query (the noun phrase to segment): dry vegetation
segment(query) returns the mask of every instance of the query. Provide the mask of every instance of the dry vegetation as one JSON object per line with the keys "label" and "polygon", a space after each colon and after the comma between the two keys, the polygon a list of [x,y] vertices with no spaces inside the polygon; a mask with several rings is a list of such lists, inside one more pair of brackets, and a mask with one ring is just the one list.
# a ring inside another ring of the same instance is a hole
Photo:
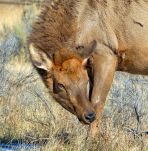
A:
{"label": "dry vegetation", "polygon": [[117,73],[113,86],[108,97],[108,102],[107,102],[102,120],[100,137],[96,141],[92,140],[86,140],[88,127],[81,124],[79,122],[75,117],[61,107],[49,96],[48,91],[44,86],[42,82],[28,60],[26,41],[26,37],[30,30],[30,26],[35,16],[32,7],[23,10],[28,13],[23,13],[22,19],[19,24],[15,25],[11,29],[6,26],[1,33],[0,42],[0,142],[11,142],[16,141],[42,145],[41,148],[33,148],[29,150],[54,151],[148,151],[148,138],[147,140],[148,126],[148,78],[140,76],[132,76],[128,74]]}

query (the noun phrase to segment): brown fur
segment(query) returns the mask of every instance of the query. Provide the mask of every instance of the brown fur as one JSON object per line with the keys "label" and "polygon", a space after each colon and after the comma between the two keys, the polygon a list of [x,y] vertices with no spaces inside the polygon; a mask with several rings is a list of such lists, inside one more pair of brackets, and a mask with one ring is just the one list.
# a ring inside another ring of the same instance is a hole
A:
{"label": "brown fur", "polygon": [[[50,2],[44,6],[43,10],[39,18],[33,26],[33,30],[29,40],[30,45],[33,45],[30,50],[32,61],[37,69],[43,69],[46,73],[39,72],[56,99],[61,105],[74,114],[82,121],[87,124],[91,122],[86,121],[86,115],[96,112],[96,121],[91,124],[90,131],[91,135],[93,136],[98,134],[99,123],[107,95],[111,85],[116,70],[128,72],[136,74],[141,74],[148,75],[148,6],[148,2],[144,0],[68,0],[56,0]],[[91,81],[92,89],[90,85],[89,97],[87,94],[88,81]],[[61,83],[65,90],[60,91]]]}
{"label": "brown fur", "polygon": [[74,12],[75,4],[77,2],[73,1],[64,0],[56,3],[55,3],[51,1],[47,6],[47,4],[43,7],[43,11],[41,13],[39,17],[39,20],[34,24],[32,33],[30,37],[30,42],[34,43],[36,48],[40,49],[49,53],[52,54],[61,49],[66,48],[67,43],[71,37],[75,34],[75,16],[76,12]]}

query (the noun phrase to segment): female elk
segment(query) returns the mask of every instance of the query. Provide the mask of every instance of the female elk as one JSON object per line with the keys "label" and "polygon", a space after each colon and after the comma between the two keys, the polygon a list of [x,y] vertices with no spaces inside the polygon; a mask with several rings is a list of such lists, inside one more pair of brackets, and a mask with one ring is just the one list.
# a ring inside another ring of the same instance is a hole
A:
{"label": "female elk", "polygon": [[39,73],[55,99],[65,108],[77,116],[79,120],[86,124],[91,124],[90,129],[91,136],[94,136],[98,134],[99,123],[107,95],[113,80],[114,74],[117,70],[138,74],[148,74],[148,6],[148,2],[142,0],[137,3],[137,0],[130,1],[124,0],[120,0],[116,1],[112,0],[57,0],[55,1],[51,1],[46,4],[38,20],[34,23],[32,32],[29,39],[30,51],[32,62]]}

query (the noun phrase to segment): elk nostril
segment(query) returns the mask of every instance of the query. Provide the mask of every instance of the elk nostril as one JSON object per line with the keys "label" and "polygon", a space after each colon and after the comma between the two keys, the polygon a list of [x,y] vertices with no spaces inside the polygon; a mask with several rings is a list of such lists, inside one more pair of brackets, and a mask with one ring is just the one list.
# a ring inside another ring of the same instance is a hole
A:
{"label": "elk nostril", "polygon": [[96,114],[93,112],[86,114],[85,117],[86,120],[91,123],[96,119]]}

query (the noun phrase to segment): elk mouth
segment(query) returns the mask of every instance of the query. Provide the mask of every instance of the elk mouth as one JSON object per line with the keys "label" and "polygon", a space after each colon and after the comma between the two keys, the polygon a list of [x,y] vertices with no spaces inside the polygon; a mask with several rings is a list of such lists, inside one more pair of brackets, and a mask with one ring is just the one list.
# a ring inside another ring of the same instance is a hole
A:
{"label": "elk mouth", "polygon": [[91,112],[87,114],[85,116],[85,114],[80,118],[79,116],[78,119],[82,124],[89,125],[93,122],[95,121],[96,117],[96,116],[95,112]]}
{"label": "elk mouth", "polygon": [[82,114],[78,112],[75,106],[72,106],[71,110],[72,112],[71,113],[75,115],[82,124],[89,125],[96,120],[96,113],[94,112],[95,111],[90,109],[88,113],[88,111]]}
{"label": "elk mouth", "polygon": [[89,125],[93,122],[94,122],[95,119],[91,121],[86,120],[84,119],[78,118],[78,119],[81,123],[85,125]]}

